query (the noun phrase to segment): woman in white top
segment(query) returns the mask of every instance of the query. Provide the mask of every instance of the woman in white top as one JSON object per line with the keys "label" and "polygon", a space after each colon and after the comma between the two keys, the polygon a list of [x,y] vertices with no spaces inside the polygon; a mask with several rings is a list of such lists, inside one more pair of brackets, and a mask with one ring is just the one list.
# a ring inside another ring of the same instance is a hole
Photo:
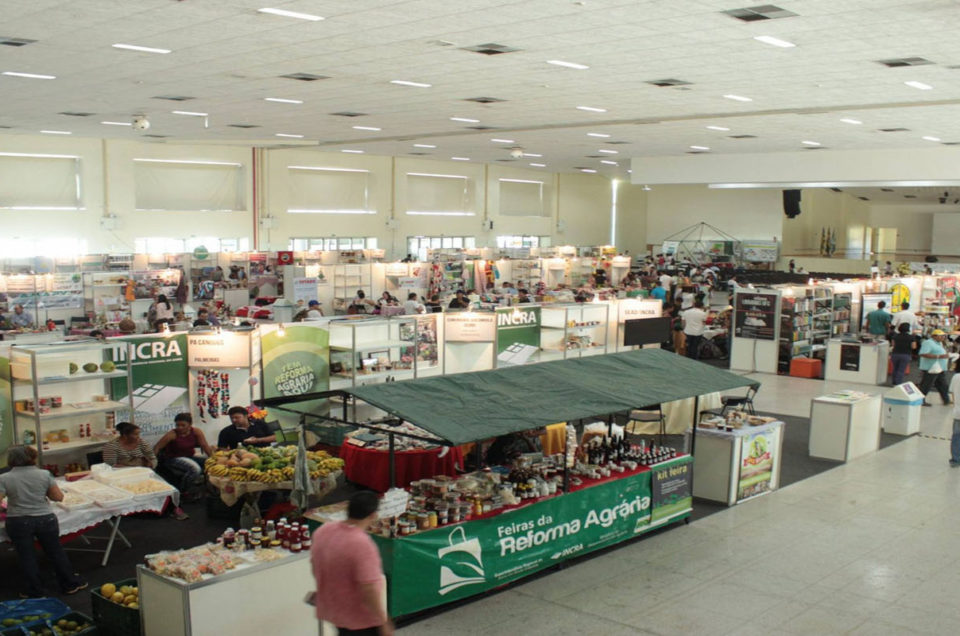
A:
{"label": "woman in white top", "polygon": [[172,305],[164,294],[159,294],[151,308],[152,326],[156,327],[161,321],[172,323],[175,315]]}
{"label": "woman in white top", "polygon": [[356,295],[352,302],[352,305],[355,309],[357,313],[363,314],[370,313],[371,309],[377,306],[375,302],[367,298],[363,290],[357,290]]}

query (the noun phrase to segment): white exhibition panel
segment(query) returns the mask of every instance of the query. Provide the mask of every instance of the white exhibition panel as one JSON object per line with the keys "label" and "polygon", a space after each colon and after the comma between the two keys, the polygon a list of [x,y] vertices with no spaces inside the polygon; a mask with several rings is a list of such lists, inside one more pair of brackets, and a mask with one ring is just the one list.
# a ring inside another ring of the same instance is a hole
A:
{"label": "white exhibition panel", "polygon": [[815,398],[811,404],[810,433],[808,449],[811,456],[839,461],[848,461],[877,450],[881,431],[881,415],[882,403],[879,395],[870,395],[865,398],[850,402],[833,399],[827,396]]}
{"label": "white exhibition panel", "polygon": [[[865,384],[885,384],[887,379],[887,371],[889,352],[889,343],[885,340],[878,343],[855,343],[832,339],[828,342],[824,379]],[[859,370],[844,370],[841,351],[844,346],[859,348]]]}

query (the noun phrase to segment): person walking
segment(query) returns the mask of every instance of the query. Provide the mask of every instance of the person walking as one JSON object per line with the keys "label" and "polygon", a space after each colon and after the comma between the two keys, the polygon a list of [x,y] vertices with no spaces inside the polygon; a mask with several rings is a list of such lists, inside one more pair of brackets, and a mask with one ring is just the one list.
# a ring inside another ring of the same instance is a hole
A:
{"label": "person walking", "polygon": [[892,385],[896,386],[904,382],[906,370],[910,362],[915,344],[915,339],[910,331],[910,327],[908,323],[902,323],[898,328],[897,332],[893,339],[893,348],[890,356],[892,365]]}
{"label": "person walking", "polygon": [[693,306],[682,313],[686,346],[686,356],[695,360],[699,360],[699,348],[702,340],[706,325],[707,313],[703,308],[703,300],[695,300]]}
{"label": "person walking", "polygon": [[949,357],[943,345],[946,338],[946,333],[939,329],[935,329],[929,338],[923,341],[918,354],[919,360],[919,367],[922,373],[920,389],[924,396],[923,406],[931,406],[926,400],[926,396],[932,388],[936,388],[942,398],[944,406],[951,403],[945,373]]}
{"label": "person walking", "polygon": [[954,405],[952,417],[953,417],[953,423],[951,441],[951,457],[949,463],[951,467],[955,467],[960,466],[960,362],[959,360],[954,370],[954,374],[949,386]]}
{"label": "person walking", "polygon": [[359,491],[349,498],[346,521],[325,523],[312,535],[311,564],[316,584],[314,599],[317,619],[334,624],[341,635],[392,636],[394,629],[382,600],[385,582],[379,550],[366,531],[377,518],[378,496],[371,491]]}
{"label": "person walking", "polygon": [[886,304],[882,299],[877,305],[877,309],[867,313],[864,323],[864,327],[870,335],[876,336],[881,338],[887,336],[892,319],[892,315],[885,310]]}
{"label": "person walking", "polygon": [[47,500],[62,501],[64,496],[50,472],[36,466],[38,454],[35,448],[16,444],[7,450],[7,462],[12,470],[0,476],[0,496],[6,495],[8,502],[6,531],[16,551],[26,588],[20,592],[20,598],[46,597],[34,546],[36,540],[53,565],[61,592],[68,595],[75,594],[89,585],[75,572],[61,544],[58,521]]}

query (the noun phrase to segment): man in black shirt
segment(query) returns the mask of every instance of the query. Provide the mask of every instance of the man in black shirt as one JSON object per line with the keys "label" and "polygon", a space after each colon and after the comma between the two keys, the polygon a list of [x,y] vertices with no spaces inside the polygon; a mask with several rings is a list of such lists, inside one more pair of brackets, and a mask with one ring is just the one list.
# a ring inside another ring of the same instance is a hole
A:
{"label": "man in black shirt", "polygon": [[235,449],[241,444],[249,446],[265,447],[276,441],[276,435],[269,430],[265,423],[259,421],[251,423],[248,418],[246,408],[235,406],[229,409],[228,413],[232,423],[219,432],[217,447],[223,449]]}
{"label": "man in black shirt", "polygon": [[455,296],[448,305],[448,309],[468,309],[470,304],[470,300],[465,297],[463,290],[457,290]]}

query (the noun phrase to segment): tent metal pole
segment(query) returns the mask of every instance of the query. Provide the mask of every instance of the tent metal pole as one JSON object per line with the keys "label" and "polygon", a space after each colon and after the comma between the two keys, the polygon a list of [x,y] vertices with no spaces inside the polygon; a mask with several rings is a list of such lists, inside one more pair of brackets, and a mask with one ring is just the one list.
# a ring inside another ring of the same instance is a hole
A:
{"label": "tent metal pole", "polygon": [[475,470],[479,473],[482,467],[482,440],[478,440],[475,444]]}
{"label": "tent metal pole", "polygon": [[695,396],[692,427],[691,436],[690,455],[693,456],[695,447],[696,433],[699,415],[699,396]]}
{"label": "tent metal pole", "polygon": [[395,457],[395,434],[391,432],[389,435],[389,466],[388,466],[390,481],[390,489],[394,488],[396,484]]}

